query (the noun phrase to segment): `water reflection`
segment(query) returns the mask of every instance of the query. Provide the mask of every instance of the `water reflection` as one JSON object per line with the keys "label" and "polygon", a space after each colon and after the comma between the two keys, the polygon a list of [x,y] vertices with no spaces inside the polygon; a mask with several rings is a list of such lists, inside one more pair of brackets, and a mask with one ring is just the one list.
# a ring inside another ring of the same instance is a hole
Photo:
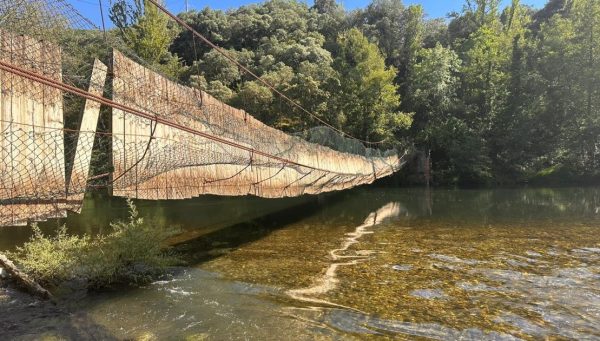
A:
{"label": "water reflection", "polygon": [[[142,217],[156,225],[166,225],[180,228],[182,232],[172,243],[178,243],[237,224],[250,221],[292,207],[317,201],[317,197],[286,198],[277,200],[251,197],[231,197],[203,196],[203,197],[186,200],[162,201],[152,201],[138,200],[134,201]],[[128,218],[128,210],[125,199],[97,194],[90,194],[86,196],[81,214],[69,213],[67,219],[54,219],[39,224],[45,233],[51,233],[61,225],[66,224],[71,233],[81,234],[86,233],[92,235],[109,232],[111,222]],[[27,227],[7,227],[0,229],[0,250],[9,249],[26,241],[31,236],[31,229]]]}
{"label": "water reflection", "polygon": [[[323,276],[317,279],[315,284],[308,288],[289,290],[288,294],[296,299],[311,302],[332,303],[325,301],[316,299],[312,296],[325,294],[330,291],[336,288],[338,282],[337,271],[339,267],[355,265],[359,262],[367,260],[373,252],[372,250],[361,250],[353,252],[348,252],[351,246],[358,243],[361,237],[367,234],[374,233],[369,228],[381,223],[386,220],[399,216],[404,209],[399,202],[390,202],[370,214],[361,225],[357,226],[353,232],[347,233],[341,246],[328,252],[332,262],[327,268]],[[348,260],[342,262],[340,260]]]}
{"label": "water reflection", "polygon": [[[159,339],[207,338],[212,339],[262,339],[271,340],[374,338],[483,339],[600,339],[600,188],[586,188],[489,190],[369,189],[347,191],[331,196],[313,197],[304,202],[255,201],[247,197],[237,206],[227,199],[184,203],[173,206],[142,203],[142,210],[167,224],[179,224],[185,231],[175,242],[190,265],[174,273],[172,278],[135,290],[95,294],[76,304],[75,310],[87,314],[98,324],[118,338],[133,338],[148,334]],[[10,233],[0,231],[0,237],[12,237]]]}

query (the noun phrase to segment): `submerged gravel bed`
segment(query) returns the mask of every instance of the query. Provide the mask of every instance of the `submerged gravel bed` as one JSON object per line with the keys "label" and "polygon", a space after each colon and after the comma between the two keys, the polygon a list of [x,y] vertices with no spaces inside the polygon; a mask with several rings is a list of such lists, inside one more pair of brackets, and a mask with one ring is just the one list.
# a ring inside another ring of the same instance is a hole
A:
{"label": "submerged gravel bed", "polygon": [[74,312],[70,311],[62,303],[56,304],[36,298],[20,290],[9,280],[0,278],[0,340],[33,340],[46,339],[97,340],[114,340],[115,338],[102,327],[90,320],[85,313]]}

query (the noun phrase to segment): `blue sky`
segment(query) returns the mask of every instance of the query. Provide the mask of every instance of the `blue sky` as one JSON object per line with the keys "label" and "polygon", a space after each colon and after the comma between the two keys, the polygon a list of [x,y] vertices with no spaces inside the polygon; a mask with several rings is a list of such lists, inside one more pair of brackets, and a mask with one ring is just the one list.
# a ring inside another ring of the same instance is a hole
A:
{"label": "blue sky", "polygon": [[[454,11],[460,11],[465,1],[463,0],[404,0],[403,3],[407,5],[412,4],[422,4],[429,18],[445,17],[447,13]],[[243,5],[260,2],[259,1],[247,0],[188,0],[190,9],[200,9],[207,6],[217,9],[226,9],[235,8]],[[78,11],[93,22],[100,26],[100,20],[98,0],[65,0],[72,4]],[[370,0],[338,0],[343,4],[346,9],[353,9],[365,7],[369,4]],[[185,0],[166,0],[167,7],[173,12],[178,13],[185,9]],[[548,0],[522,0],[522,3],[531,5],[540,9]],[[107,8],[110,4],[110,0],[101,0],[104,7],[106,17]],[[503,0],[503,5],[509,5],[511,0]],[[313,0],[303,0],[312,6]],[[110,25],[108,18],[106,18],[107,25]]]}

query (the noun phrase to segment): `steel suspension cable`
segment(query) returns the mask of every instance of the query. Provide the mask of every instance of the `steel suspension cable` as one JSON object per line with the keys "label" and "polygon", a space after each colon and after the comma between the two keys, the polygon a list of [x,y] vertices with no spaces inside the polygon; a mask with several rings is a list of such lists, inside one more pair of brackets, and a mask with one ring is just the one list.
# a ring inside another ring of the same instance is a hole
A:
{"label": "steel suspension cable", "polygon": [[353,176],[366,174],[352,173],[345,173],[333,171],[299,163],[295,161],[267,153],[217,136],[193,129],[183,125],[167,120],[156,115],[150,114],[122,104],[118,103],[106,98],[81,89],[47,77],[12,64],[0,60],[0,69],[54,88],[63,91],[88,99],[131,114],[140,117],[148,119],[207,139],[255,154],[281,162],[287,165],[291,165],[328,173]]}

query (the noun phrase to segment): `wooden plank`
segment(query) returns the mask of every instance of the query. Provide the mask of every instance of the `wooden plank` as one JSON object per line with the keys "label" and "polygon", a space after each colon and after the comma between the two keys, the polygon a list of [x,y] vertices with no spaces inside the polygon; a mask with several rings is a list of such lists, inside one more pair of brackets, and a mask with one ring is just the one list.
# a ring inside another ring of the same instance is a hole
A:
{"label": "wooden plank", "polygon": [[[1,82],[0,115],[2,123],[2,134],[0,143],[4,162],[2,167],[0,199],[8,201],[25,198],[31,198],[33,203],[0,205],[0,225],[22,225],[30,221],[42,220],[49,217],[65,215],[60,204],[51,203],[53,199],[65,194],[64,170],[64,145],[62,119],[62,93],[54,89],[52,101],[52,110],[48,112],[48,87],[4,71]],[[51,77],[61,81],[61,60],[60,51],[56,46],[38,41],[26,36],[15,35],[1,30],[1,59],[35,73],[43,73],[49,64],[54,66]],[[48,126],[48,121],[53,121],[54,125]],[[35,202],[39,199],[45,203]]]}
{"label": "wooden plank", "polygon": [[[119,195],[120,184],[122,180],[118,179],[122,176],[126,162],[125,147],[126,142],[125,127],[125,112],[118,109],[112,108],[112,149],[113,165],[114,169],[113,174],[113,179],[115,179],[113,190],[115,195]],[[124,102],[120,95],[124,92],[124,81],[122,81],[120,55],[115,49],[113,52],[113,61],[112,65],[113,69],[113,88],[112,95],[115,102],[120,103]]]}
{"label": "wooden plank", "polygon": [[[11,143],[12,135],[11,133],[12,129],[11,125],[12,119],[11,115],[13,83],[14,75],[7,72],[3,74],[1,88],[2,96],[0,100],[0,119],[3,123],[2,138],[1,144],[3,152],[2,158],[3,162],[3,170],[0,174],[0,199],[7,199],[11,198],[13,185],[13,164]],[[4,62],[11,62],[12,44],[12,35],[7,34],[1,30],[1,46],[2,52],[0,56]],[[10,225],[13,221],[13,208],[9,206],[0,205],[0,225]]]}
{"label": "wooden plank", "polygon": [[[64,141],[63,102],[63,95],[62,91],[48,86],[48,92],[49,106],[45,111],[46,128],[44,133],[47,137],[47,143],[43,146],[46,150],[46,162],[49,166],[46,173],[44,181],[48,182],[49,186],[48,193],[50,197],[57,199],[66,199],[66,185],[65,164]],[[60,47],[46,42],[44,48],[48,53],[47,58],[43,61],[45,65],[44,69],[48,71],[52,79],[62,82],[62,52]],[[66,205],[59,204],[54,207],[48,208],[53,210],[54,213],[47,217],[57,218],[66,217]]]}
{"label": "wooden plank", "polygon": [[[71,206],[70,209],[79,213],[81,209],[89,175],[90,165],[94,140],[96,135],[98,120],[101,106],[97,101],[86,100],[80,125],[78,139],[67,189],[67,194],[70,201],[76,200],[80,202]],[[90,79],[88,90],[91,94],[102,96],[106,79],[108,67],[97,59],[95,59]]]}
{"label": "wooden plank", "polygon": [[[9,167],[7,163],[8,158],[7,149],[8,145],[7,140],[8,135],[5,130],[9,129],[9,123],[6,119],[6,113],[9,105],[7,101],[9,97],[11,74],[0,70],[0,198],[5,198],[9,196],[6,192],[8,185],[8,177],[6,176],[8,173]],[[7,35],[5,35],[3,30],[0,29],[0,60],[6,61],[6,57],[8,48]]]}
{"label": "wooden plank", "polygon": [[[28,155],[28,151],[26,143],[26,131],[22,124],[26,122],[26,114],[23,109],[24,96],[26,81],[21,77],[14,77],[12,87],[12,97],[10,114],[11,130],[11,153],[10,157],[13,163],[12,172],[13,184],[11,197],[26,196],[26,184],[29,179],[27,174],[28,170],[25,161]],[[11,59],[14,64],[20,66],[24,66],[23,55],[23,36],[14,36],[12,42],[12,48]]]}
{"label": "wooden plank", "polygon": [[[119,99],[122,103],[196,130],[206,132],[237,143],[309,166],[305,167],[286,165],[264,157],[253,156],[247,151],[223,144],[158,123],[153,141],[148,148],[147,160],[142,160],[136,167],[135,176],[114,185],[119,195],[148,199],[180,199],[205,194],[232,195],[245,195],[249,194],[266,197],[294,196],[343,189],[371,182],[378,176],[374,163],[379,158],[370,158],[338,152],[288,135],[264,124],[245,112],[231,107],[198,90],[179,85],[157,74],[118,54],[115,58],[115,70],[126,68],[128,72],[115,72],[115,99]],[[137,141],[145,141],[148,121],[130,119],[128,138]],[[135,151],[123,147],[125,152],[140,157],[148,142],[133,144]],[[124,162],[134,162],[135,158],[127,157]],[[324,170],[311,170],[310,166]],[[115,166],[116,172],[123,169]]]}
{"label": "wooden plank", "polygon": [[[31,98],[31,121],[33,125],[31,130],[34,137],[33,140],[32,166],[33,172],[33,178],[36,180],[34,186],[36,192],[41,193],[45,193],[49,187],[45,175],[45,170],[44,163],[46,155],[44,155],[45,144],[47,144],[46,137],[44,117],[44,86],[38,83],[31,81],[30,86],[34,88]],[[44,70],[43,63],[45,59],[43,45],[30,38],[29,46],[31,46],[30,51],[33,61],[34,59],[33,68],[35,73],[43,74]]]}

